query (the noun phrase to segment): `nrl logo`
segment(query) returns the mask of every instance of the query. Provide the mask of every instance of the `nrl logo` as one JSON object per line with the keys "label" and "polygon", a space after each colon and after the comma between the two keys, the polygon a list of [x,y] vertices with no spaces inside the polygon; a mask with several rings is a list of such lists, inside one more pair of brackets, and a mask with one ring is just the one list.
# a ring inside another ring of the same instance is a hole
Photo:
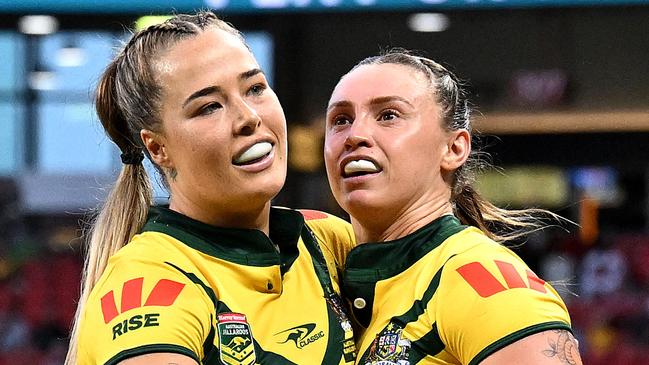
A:
{"label": "nrl logo", "polygon": [[223,364],[232,365],[251,365],[256,363],[256,356],[254,350],[254,343],[250,327],[244,314],[238,313],[220,313],[218,315],[219,347],[220,359]]}
{"label": "nrl logo", "polygon": [[320,331],[313,334],[312,333],[316,327],[316,323],[308,323],[303,325],[298,326],[276,333],[275,336],[283,335],[287,338],[283,341],[277,343],[282,344],[286,343],[289,341],[293,341],[298,349],[301,349],[325,336],[324,331]]}

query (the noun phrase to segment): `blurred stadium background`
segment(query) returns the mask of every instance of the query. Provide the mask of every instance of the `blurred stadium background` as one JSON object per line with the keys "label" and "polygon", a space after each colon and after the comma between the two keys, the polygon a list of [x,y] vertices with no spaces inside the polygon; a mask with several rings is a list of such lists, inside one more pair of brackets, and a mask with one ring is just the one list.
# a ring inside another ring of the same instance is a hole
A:
{"label": "blurred stadium background", "polygon": [[[0,0],[0,364],[62,364],[78,291],[81,265],[81,223],[88,220],[87,214],[100,203],[120,167],[118,151],[104,138],[93,111],[92,96],[97,78],[130,28],[155,20],[147,17],[210,7],[244,32],[285,107],[290,131],[290,170],[287,184],[276,204],[320,209],[343,215],[329,194],[321,157],[323,115],[328,96],[339,77],[361,58],[395,46],[418,50],[448,66],[468,81],[478,108],[476,126],[496,168],[479,176],[479,189],[500,205],[512,208],[534,206],[551,209],[581,225],[539,232],[516,249],[539,275],[556,283],[570,309],[585,364],[649,364],[649,0],[169,0],[165,1]],[[164,190],[155,192],[160,201],[166,200]]]}

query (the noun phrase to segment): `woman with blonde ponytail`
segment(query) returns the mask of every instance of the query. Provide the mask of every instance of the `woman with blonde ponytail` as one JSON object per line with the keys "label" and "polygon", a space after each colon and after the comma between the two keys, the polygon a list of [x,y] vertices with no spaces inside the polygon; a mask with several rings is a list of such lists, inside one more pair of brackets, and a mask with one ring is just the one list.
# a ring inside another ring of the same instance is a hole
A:
{"label": "woman with blonde ponytail", "polygon": [[[352,229],[346,222],[324,213],[271,207],[271,200],[285,183],[287,158],[286,123],[282,108],[240,33],[208,11],[190,15],[179,15],[134,34],[103,74],[96,93],[96,110],[107,135],[121,149],[122,171],[94,222],[89,237],[82,290],[67,357],[66,365],[125,364],[353,364],[355,356],[353,334],[339,295],[337,269],[354,243]],[[142,164],[146,155],[164,179],[170,195],[169,206],[153,206],[149,179]]]}
{"label": "woman with blonde ponytail", "polygon": [[541,215],[552,213],[536,209],[513,211],[497,208],[472,188],[472,171],[476,163],[471,147],[471,112],[462,85],[452,73],[434,61],[398,49],[382,55],[365,59],[340,79],[331,96],[327,110],[324,154],[329,182],[336,200],[350,215],[358,245],[348,254],[341,285],[343,293],[352,304],[352,314],[361,332],[357,338],[358,364],[432,364],[491,365],[514,364],[581,364],[577,343],[571,332],[570,319],[565,305],[552,287],[534,274],[519,257],[500,243],[519,237],[542,227]]}

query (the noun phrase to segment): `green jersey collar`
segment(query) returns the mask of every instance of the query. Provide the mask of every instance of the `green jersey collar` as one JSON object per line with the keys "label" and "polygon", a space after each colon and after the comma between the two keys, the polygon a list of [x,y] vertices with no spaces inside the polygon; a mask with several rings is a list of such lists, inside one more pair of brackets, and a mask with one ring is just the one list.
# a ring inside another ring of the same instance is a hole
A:
{"label": "green jersey collar", "polygon": [[270,213],[269,236],[256,229],[228,228],[213,226],[193,219],[163,206],[152,206],[149,211],[147,221],[141,231],[145,232],[150,231],[163,233],[173,237],[189,246],[206,254],[238,264],[253,266],[267,266],[278,265],[282,263],[292,263],[298,254],[297,244],[302,230],[305,226],[303,216],[298,211],[272,207]]}
{"label": "green jersey collar", "polygon": [[374,282],[392,277],[404,271],[438,246],[450,236],[466,228],[454,216],[446,215],[433,221],[414,232],[396,240],[374,243],[366,243],[353,248],[347,258],[345,269],[345,281],[366,282]]}
{"label": "green jersey collar", "polygon": [[389,279],[405,271],[452,235],[466,228],[454,217],[449,215],[440,217],[414,232],[397,240],[375,243],[366,243],[354,248],[348,255],[342,282],[342,289],[346,296],[355,300],[363,300],[364,304],[361,308],[354,307],[353,311],[356,318],[363,327],[368,327],[372,316],[376,285],[378,281]]}

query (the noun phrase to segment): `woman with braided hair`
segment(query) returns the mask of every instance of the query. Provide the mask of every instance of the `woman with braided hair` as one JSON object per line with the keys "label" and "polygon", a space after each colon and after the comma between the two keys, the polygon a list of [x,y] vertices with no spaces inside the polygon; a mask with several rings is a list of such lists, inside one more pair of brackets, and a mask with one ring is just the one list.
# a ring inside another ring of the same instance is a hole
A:
{"label": "woman with braided hair", "polygon": [[532,272],[521,259],[500,243],[542,228],[541,214],[553,213],[533,209],[514,211],[497,208],[472,189],[471,169],[475,164],[471,146],[471,127],[470,108],[461,84],[453,74],[434,61],[396,50],[383,55],[365,59],[340,79],[331,96],[327,111],[324,155],[329,181],[336,200],[350,215],[358,244],[348,255],[341,284],[344,295],[352,302],[352,313],[361,331],[357,340],[357,364],[438,364],[581,364],[576,341],[572,335],[567,309],[555,290]]}
{"label": "woman with braided hair", "polygon": [[[94,365],[99,364],[352,364],[355,356],[353,332],[342,308],[337,280],[337,268],[354,242],[351,227],[344,221],[320,212],[272,208],[271,201],[284,184],[287,167],[286,119],[277,98],[240,33],[208,11],[192,15],[180,15],[136,33],[105,70],[97,88],[96,109],[106,133],[121,151],[124,165],[114,187],[95,220],[90,235],[82,290],[66,364]],[[170,193],[169,206],[153,206],[149,180],[141,161],[147,156],[160,173]]]}

